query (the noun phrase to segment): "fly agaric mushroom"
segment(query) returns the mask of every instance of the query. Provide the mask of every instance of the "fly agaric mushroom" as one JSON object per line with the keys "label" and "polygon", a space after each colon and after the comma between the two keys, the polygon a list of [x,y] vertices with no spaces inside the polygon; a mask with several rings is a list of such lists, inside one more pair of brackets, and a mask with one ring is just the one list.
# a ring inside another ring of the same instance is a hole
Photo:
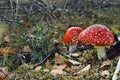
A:
{"label": "fly agaric mushroom", "polygon": [[77,45],[78,41],[78,37],[79,33],[83,30],[79,27],[70,27],[66,32],[63,39],[65,44],[69,44],[69,52],[73,52],[72,51]]}
{"label": "fly agaric mushroom", "polygon": [[119,57],[119,61],[118,61],[116,69],[112,78],[112,80],[118,80],[118,78],[117,74],[119,73],[120,69],[120,59]]}
{"label": "fly agaric mushroom", "polygon": [[110,45],[114,44],[114,37],[112,33],[106,26],[98,24],[93,24],[95,25],[91,25],[91,26],[87,28],[79,34],[78,39],[82,42],[87,44],[91,44],[95,45],[95,47],[97,50],[98,57],[101,61],[101,59],[105,59],[107,56],[106,57],[106,52],[105,47]]}

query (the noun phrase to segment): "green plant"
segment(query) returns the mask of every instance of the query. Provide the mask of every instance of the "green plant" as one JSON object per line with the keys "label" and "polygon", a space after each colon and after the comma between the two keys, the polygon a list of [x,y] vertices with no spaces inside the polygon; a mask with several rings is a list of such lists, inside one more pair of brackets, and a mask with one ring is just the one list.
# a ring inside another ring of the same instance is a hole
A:
{"label": "green plant", "polygon": [[34,56],[33,55],[32,61],[33,63],[38,62],[39,62],[45,58],[47,54],[48,55],[50,52],[51,54],[52,44],[52,40],[51,42],[52,36],[52,34],[45,23],[40,23],[42,24],[36,24],[35,27],[35,32],[32,34],[30,34],[34,37],[31,37],[29,41],[28,42],[28,43],[32,49],[33,50],[33,54]]}

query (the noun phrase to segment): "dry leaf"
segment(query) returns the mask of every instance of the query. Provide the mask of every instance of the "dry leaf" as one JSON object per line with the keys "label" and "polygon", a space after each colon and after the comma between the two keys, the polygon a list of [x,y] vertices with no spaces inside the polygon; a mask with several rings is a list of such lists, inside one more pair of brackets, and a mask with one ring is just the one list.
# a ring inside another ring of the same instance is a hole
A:
{"label": "dry leaf", "polygon": [[77,67],[75,66],[71,66],[70,72],[73,76],[77,71]]}
{"label": "dry leaf", "polygon": [[57,53],[55,53],[55,59],[54,57],[55,64],[59,64],[64,63],[64,58],[60,55]]}
{"label": "dry leaf", "polygon": [[89,71],[91,68],[91,64],[88,65],[78,72],[78,74],[85,74],[89,73]]}
{"label": "dry leaf", "polygon": [[72,53],[71,56],[76,58],[80,56],[80,54],[78,53]]}
{"label": "dry leaf", "polygon": [[9,79],[11,79],[16,76],[16,73],[14,72],[10,72],[9,75]]}
{"label": "dry leaf", "polygon": [[37,66],[34,70],[34,72],[39,72],[41,70],[42,66]]}
{"label": "dry leaf", "polygon": [[61,48],[62,53],[67,53],[67,47],[62,47],[62,50]]}
{"label": "dry leaf", "polygon": [[23,20],[26,28],[30,28],[30,23],[28,18],[24,18],[24,20]]}
{"label": "dry leaf", "polygon": [[10,42],[10,36],[8,35],[4,37],[4,41],[6,42]]}
{"label": "dry leaf", "polygon": [[107,60],[103,62],[100,68],[104,68],[103,67],[111,65],[111,60]]}
{"label": "dry leaf", "polygon": [[3,67],[5,68],[0,68],[0,70],[3,70],[1,71],[0,72],[0,80],[8,80],[9,70],[8,72],[8,67]]}
{"label": "dry leaf", "polygon": [[48,59],[45,64],[46,68],[50,69],[51,67],[51,65]]}
{"label": "dry leaf", "polygon": [[58,66],[56,65],[54,65],[51,72],[49,73],[54,76],[60,75],[63,75],[67,73],[62,70],[65,69],[67,66],[67,64],[62,64]]}
{"label": "dry leaf", "polygon": [[23,51],[28,53],[32,52],[32,51],[28,45],[26,46],[24,46]]}
{"label": "dry leaf", "polygon": [[6,48],[0,48],[0,55],[8,54],[12,54],[13,52],[13,55],[16,51],[16,49],[14,48],[8,47],[4,47]]}
{"label": "dry leaf", "polygon": [[100,75],[104,77],[105,76],[109,76],[110,74],[108,70],[104,70],[106,71],[102,71]]}
{"label": "dry leaf", "polygon": [[62,70],[66,68],[67,66],[67,64],[62,64],[58,66],[56,65],[54,65],[52,69],[55,70]]}
{"label": "dry leaf", "polygon": [[53,70],[49,73],[54,76],[61,75],[65,75],[67,73],[62,70],[60,70],[56,69],[58,70]]}
{"label": "dry leaf", "polygon": [[81,63],[77,61],[73,60],[69,60],[71,59],[67,60],[74,65],[80,65]]}

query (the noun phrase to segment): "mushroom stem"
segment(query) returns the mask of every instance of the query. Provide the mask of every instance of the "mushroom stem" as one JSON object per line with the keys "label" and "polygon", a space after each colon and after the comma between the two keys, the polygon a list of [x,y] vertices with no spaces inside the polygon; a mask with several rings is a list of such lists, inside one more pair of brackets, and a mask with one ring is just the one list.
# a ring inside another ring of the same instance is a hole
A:
{"label": "mushroom stem", "polygon": [[97,54],[99,59],[101,60],[106,58],[107,56],[106,57],[106,52],[105,47],[101,46],[97,46],[96,48],[97,50]]}
{"label": "mushroom stem", "polygon": [[117,80],[118,79],[117,74],[120,70],[120,57],[119,60],[117,64],[117,66],[115,70],[114,74],[112,78],[112,80]]}
{"label": "mushroom stem", "polygon": [[76,50],[77,44],[72,44],[70,45],[69,46],[69,51],[70,53],[74,51],[75,48]]}
{"label": "mushroom stem", "polygon": [[118,40],[120,40],[120,35],[118,35]]}

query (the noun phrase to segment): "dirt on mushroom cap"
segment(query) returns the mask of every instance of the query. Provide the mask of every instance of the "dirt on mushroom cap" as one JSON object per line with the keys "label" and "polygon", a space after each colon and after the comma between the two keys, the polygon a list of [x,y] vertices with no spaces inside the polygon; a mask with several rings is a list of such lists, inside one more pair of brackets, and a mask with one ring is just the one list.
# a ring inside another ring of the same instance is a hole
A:
{"label": "dirt on mushroom cap", "polygon": [[98,24],[93,24],[95,25],[92,25],[84,30],[84,31],[81,32],[78,37],[80,41],[86,43],[87,44],[91,44],[95,45],[100,46],[112,45],[114,42],[114,37],[112,33],[106,26]]}

